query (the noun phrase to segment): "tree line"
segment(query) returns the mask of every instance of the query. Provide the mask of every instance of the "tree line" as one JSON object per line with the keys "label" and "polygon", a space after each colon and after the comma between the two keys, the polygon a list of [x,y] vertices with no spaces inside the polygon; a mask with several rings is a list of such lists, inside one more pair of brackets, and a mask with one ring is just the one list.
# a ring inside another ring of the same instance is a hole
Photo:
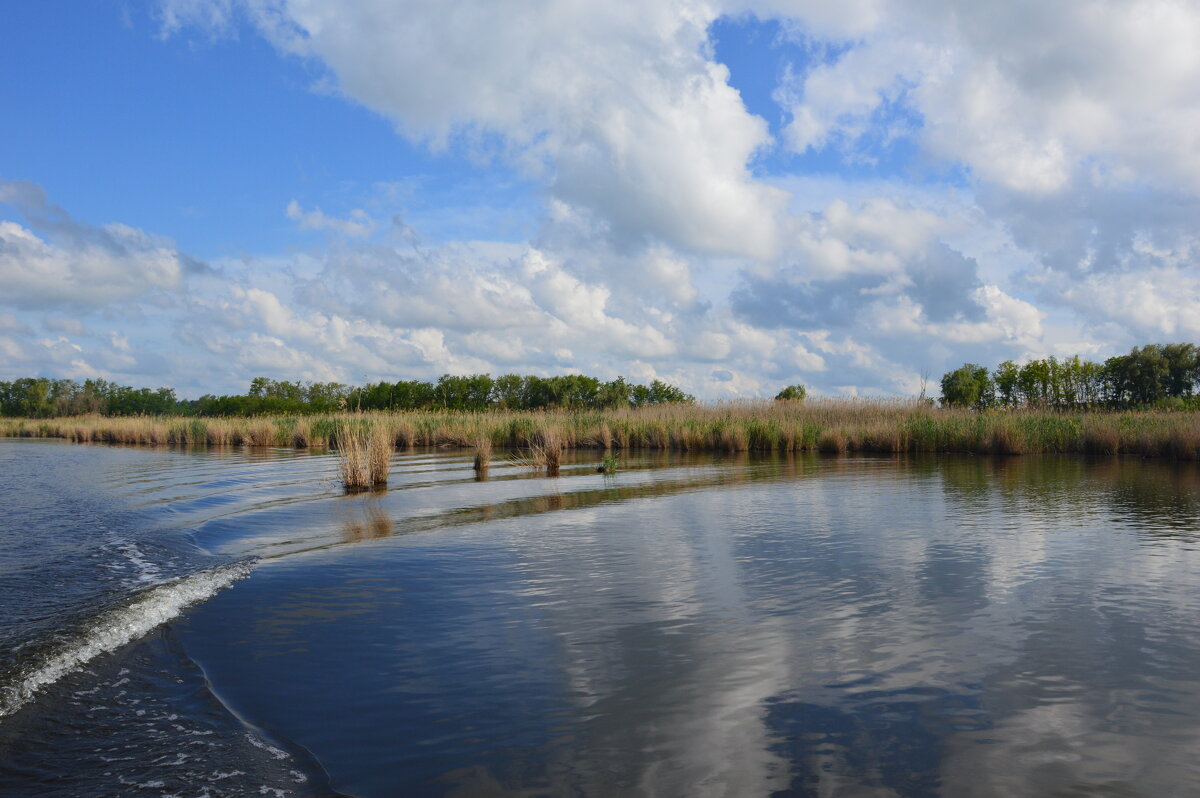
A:
{"label": "tree line", "polygon": [[367,410],[404,410],[435,409],[469,411],[496,409],[527,410],[558,408],[600,409],[694,402],[694,397],[674,386],[657,379],[646,385],[629,382],[622,377],[607,382],[583,375],[540,376],[508,374],[494,378],[487,374],[444,375],[435,382],[416,380],[372,383],[358,387],[334,382],[305,382],[254,378],[245,394],[202,396],[195,400],[177,398],[172,388],[134,388],[92,378],[81,383],[68,379],[24,378],[0,383],[0,416],[40,418],[97,413],[110,416],[143,415],[234,416]]}
{"label": "tree line", "polygon": [[0,381],[0,414],[7,417],[25,417],[38,418],[99,413],[107,415],[159,415],[179,412],[181,403],[171,388],[134,388],[99,379],[89,379],[82,383],[67,379],[21,378],[11,381]]}
{"label": "tree line", "polygon": [[1135,347],[1127,354],[1109,358],[1102,362],[1087,361],[1077,356],[1060,360],[1054,357],[1030,361],[1020,366],[1008,359],[989,372],[985,366],[968,363],[944,375],[941,380],[941,400],[944,405],[981,409],[1028,407],[1060,409],[1200,408],[1200,348],[1188,342]]}

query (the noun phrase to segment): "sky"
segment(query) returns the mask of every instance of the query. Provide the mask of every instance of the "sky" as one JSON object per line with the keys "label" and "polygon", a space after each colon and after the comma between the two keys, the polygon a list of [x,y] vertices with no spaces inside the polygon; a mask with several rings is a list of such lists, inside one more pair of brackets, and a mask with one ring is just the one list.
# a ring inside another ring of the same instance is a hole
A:
{"label": "sky", "polygon": [[787,384],[804,383],[815,396],[912,396],[957,365],[1077,354],[1097,360],[1145,343],[1200,340],[1200,6],[1190,0],[1019,0],[996,4],[945,0],[674,0],[616,3],[575,0],[112,0],[96,3],[50,0],[0,8],[0,380],[33,375],[174,387],[182,397],[244,391],[252,377],[354,383],[472,373],[584,374],[671,382],[707,400],[770,396]]}

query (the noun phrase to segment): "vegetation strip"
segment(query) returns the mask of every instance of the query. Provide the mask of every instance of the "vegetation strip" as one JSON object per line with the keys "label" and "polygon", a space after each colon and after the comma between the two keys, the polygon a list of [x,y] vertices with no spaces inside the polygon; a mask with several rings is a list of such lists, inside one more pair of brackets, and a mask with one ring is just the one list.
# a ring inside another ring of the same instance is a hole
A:
{"label": "vegetation strip", "polygon": [[492,447],[528,450],[548,471],[555,468],[559,451],[570,448],[724,451],[920,452],[1128,454],[1191,460],[1200,457],[1200,414],[1168,411],[1070,412],[1031,408],[977,411],[965,408],[936,408],[923,401],[811,400],[743,402],[711,405],[677,404],[609,410],[505,411],[466,412],[442,411],[381,412],[217,418],[87,416],[49,419],[0,419],[0,435],[11,437],[50,437],[86,442],[163,445],[313,447],[342,448],[348,429],[356,429],[388,449],[421,446],[451,446],[474,449],[485,463]]}

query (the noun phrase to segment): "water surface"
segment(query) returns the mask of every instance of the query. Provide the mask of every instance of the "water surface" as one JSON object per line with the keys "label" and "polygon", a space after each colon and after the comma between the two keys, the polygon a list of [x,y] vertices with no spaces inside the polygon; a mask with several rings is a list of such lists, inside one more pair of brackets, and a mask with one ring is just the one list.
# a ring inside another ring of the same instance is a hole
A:
{"label": "water surface", "polygon": [[596,474],[594,453],[582,453],[554,480],[502,463],[477,482],[465,453],[441,450],[396,455],[387,492],[341,496],[330,457],[277,450],[178,451],[2,441],[0,463],[9,474],[0,542],[0,670],[13,685],[133,606],[166,607],[147,632],[40,685],[0,722],[0,790],[20,794],[143,794],[558,795],[811,795],[816,796],[1191,795],[1200,793],[1200,595],[1196,591],[1200,477],[1194,467],[1137,460],[1034,457],[905,459],[652,455],[626,457],[617,476]]}

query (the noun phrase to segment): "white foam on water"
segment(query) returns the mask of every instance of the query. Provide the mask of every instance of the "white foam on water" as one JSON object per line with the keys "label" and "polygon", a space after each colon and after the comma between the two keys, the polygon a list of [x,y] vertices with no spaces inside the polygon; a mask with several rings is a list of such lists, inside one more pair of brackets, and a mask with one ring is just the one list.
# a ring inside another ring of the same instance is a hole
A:
{"label": "white foam on water", "polygon": [[205,570],[149,589],[129,605],[111,610],[102,616],[73,644],[51,656],[13,685],[0,687],[0,717],[12,714],[31,699],[41,688],[54,682],[98,656],[141,637],[160,625],[176,617],[187,607],[206,600],[235,582],[248,576],[253,566],[252,562],[239,562]]}
{"label": "white foam on water", "polygon": [[277,760],[290,758],[287,753],[261,740],[252,734],[246,732],[246,739],[254,746],[269,753]]}
{"label": "white foam on water", "polygon": [[174,561],[169,559],[165,562],[156,562],[142,550],[136,542],[132,541],[120,534],[111,534],[102,549],[92,556],[105,559],[100,565],[113,572],[129,586],[138,588],[166,583],[170,581],[170,572],[163,567],[175,565]]}
{"label": "white foam on water", "polygon": [[151,584],[163,582],[163,574],[160,568],[143,554],[136,544],[121,539],[118,543],[120,551],[136,569],[138,581]]}

